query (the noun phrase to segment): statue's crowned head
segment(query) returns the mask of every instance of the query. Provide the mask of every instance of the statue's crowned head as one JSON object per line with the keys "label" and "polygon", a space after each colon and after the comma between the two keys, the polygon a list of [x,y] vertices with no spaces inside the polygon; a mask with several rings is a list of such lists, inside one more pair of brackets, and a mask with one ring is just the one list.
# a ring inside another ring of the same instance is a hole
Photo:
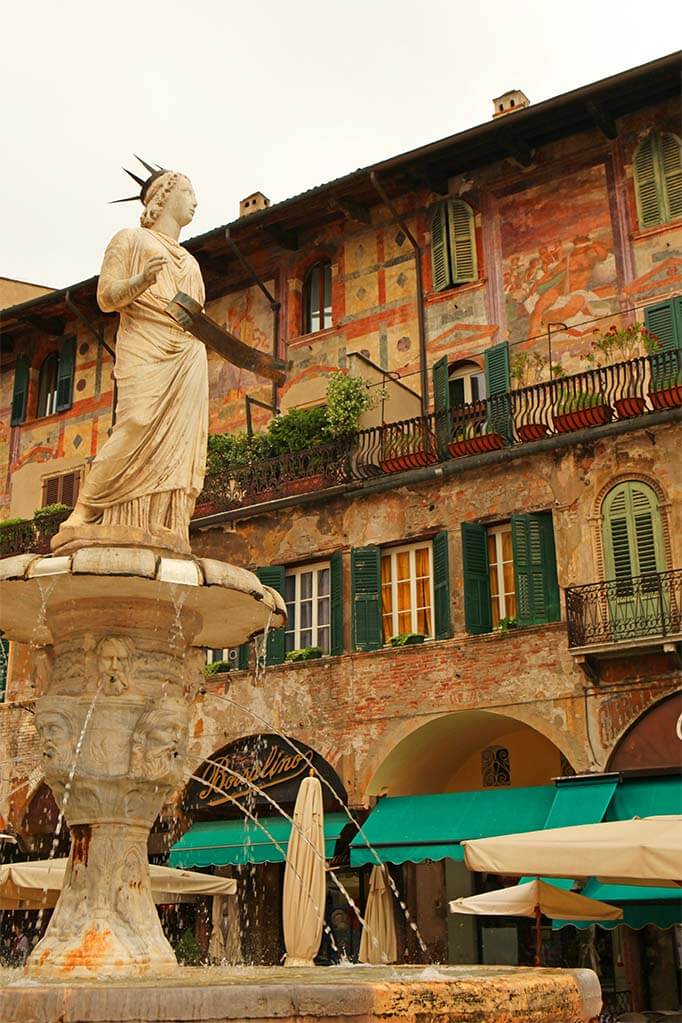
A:
{"label": "statue's crowned head", "polygon": [[180,172],[169,170],[157,164],[156,168],[140,158],[136,157],[150,174],[145,180],[133,172],[126,169],[126,173],[140,186],[140,194],[115,201],[116,202],[142,201],[144,208],[140,218],[141,227],[151,228],[164,210],[169,213],[181,227],[191,223],[197,204],[196,196],[192,185],[188,178]]}

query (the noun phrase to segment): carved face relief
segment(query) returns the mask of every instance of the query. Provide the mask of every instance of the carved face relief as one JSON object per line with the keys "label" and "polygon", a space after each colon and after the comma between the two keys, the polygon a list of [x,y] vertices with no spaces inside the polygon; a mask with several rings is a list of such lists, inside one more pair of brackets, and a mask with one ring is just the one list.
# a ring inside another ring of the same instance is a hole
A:
{"label": "carved face relief", "polygon": [[97,667],[98,683],[107,695],[120,695],[129,689],[131,676],[131,660],[134,650],[134,646],[131,640],[125,637],[110,636],[101,640],[97,649]]}
{"label": "carved face relief", "polygon": [[36,706],[35,725],[39,739],[46,778],[53,777],[58,773],[70,769],[75,753],[74,730],[71,718],[52,703],[42,701]]}
{"label": "carved face relief", "polygon": [[164,779],[174,781],[180,774],[186,748],[188,724],[188,707],[183,701],[169,700],[158,707],[154,707],[144,713],[139,720],[132,741],[130,767],[131,776],[152,781]]}

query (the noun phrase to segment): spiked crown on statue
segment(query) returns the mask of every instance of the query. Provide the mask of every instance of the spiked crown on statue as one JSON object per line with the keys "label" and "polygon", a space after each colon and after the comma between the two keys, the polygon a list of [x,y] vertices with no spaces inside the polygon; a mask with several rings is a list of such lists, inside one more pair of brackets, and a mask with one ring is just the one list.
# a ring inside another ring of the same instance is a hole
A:
{"label": "spiked crown on statue", "polygon": [[140,185],[140,190],[139,194],[124,198],[113,200],[111,204],[135,201],[140,201],[144,203],[144,199],[151,184],[163,174],[167,173],[167,169],[162,167],[158,164],[154,167],[135,154],[133,154],[138,161],[142,164],[149,173],[149,176],[145,180],[126,168],[122,168],[136,183]]}

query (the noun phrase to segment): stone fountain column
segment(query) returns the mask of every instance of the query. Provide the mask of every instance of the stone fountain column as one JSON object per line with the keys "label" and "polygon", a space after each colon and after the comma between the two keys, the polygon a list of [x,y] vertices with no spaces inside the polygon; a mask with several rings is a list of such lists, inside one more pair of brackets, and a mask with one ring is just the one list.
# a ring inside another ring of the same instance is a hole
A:
{"label": "stone fountain column", "polygon": [[202,680],[203,646],[228,646],[285,617],[281,601],[251,573],[218,562],[165,558],[144,550],[88,549],[66,556],[40,558],[29,555],[0,562],[0,597],[6,636],[31,642],[34,680],[38,695],[35,718],[45,777],[70,829],[72,841],[63,890],[46,933],[29,958],[28,972],[41,976],[121,976],[163,972],[176,966],[175,956],[164,935],[152,897],[147,862],[147,836],[162,806],[184,781],[191,698]]}

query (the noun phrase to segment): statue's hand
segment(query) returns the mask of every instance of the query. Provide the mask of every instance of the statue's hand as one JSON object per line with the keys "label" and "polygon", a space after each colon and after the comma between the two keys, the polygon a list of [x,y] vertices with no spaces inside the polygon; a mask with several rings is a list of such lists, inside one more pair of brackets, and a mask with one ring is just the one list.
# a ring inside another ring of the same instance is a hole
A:
{"label": "statue's hand", "polygon": [[161,256],[155,256],[146,261],[142,275],[143,280],[147,287],[156,282],[158,275],[166,263],[166,259]]}

